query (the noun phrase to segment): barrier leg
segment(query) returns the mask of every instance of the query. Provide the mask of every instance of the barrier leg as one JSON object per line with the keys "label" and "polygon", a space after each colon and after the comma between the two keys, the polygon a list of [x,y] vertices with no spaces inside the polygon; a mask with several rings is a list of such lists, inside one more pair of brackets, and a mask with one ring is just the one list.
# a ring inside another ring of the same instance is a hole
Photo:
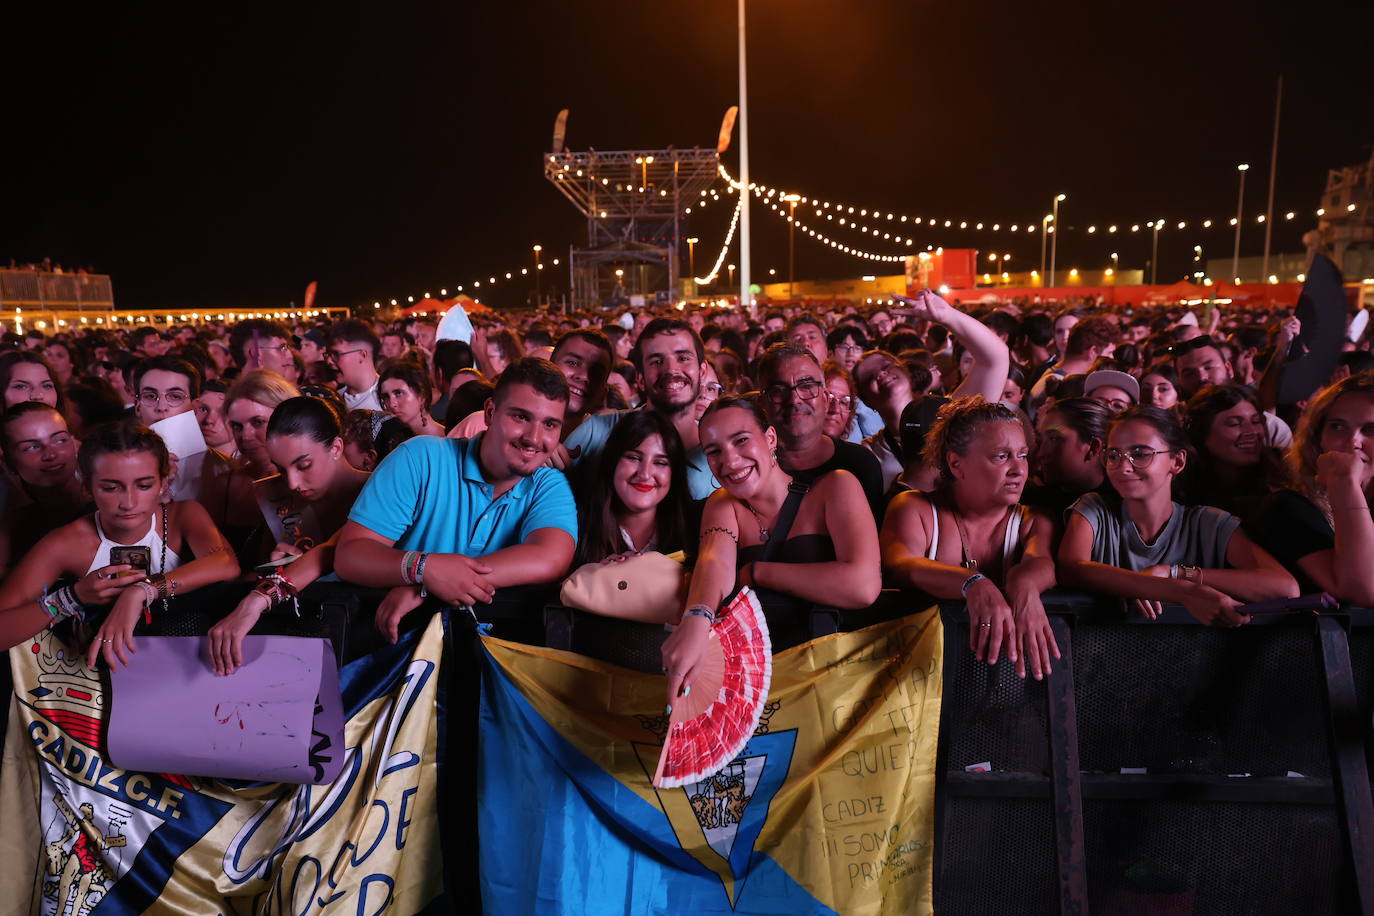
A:
{"label": "barrier leg", "polygon": [[1369,916],[1374,913],[1374,806],[1364,745],[1364,725],[1360,720],[1348,641],[1340,619],[1320,614],[1317,618],[1317,634],[1325,681],[1333,770],[1349,847],[1361,912]]}
{"label": "barrier leg", "polygon": [[1073,677],[1071,632],[1064,618],[1050,614],[1049,621],[1061,654],[1047,680],[1047,708],[1056,845],[1060,890],[1060,912],[1066,916],[1085,916],[1088,912],[1087,874],[1077,728],[1077,719]]}

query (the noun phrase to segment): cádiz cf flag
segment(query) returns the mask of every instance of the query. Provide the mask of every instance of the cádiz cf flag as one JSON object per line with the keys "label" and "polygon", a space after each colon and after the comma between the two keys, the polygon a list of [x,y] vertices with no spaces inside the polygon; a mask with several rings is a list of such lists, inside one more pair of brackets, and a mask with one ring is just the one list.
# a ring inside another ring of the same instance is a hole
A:
{"label": "c\u00e1diz cf flag", "polygon": [[[427,628],[346,666],[340,673],[346,719],[343,773],[335,782],[323,785],[239,784],[198,777],[122,771],[107,760],[103,742],[109,684],[51,630],[10,650],[14,687],[0,786],[0,916],[131,916],[142,913],[231,916],[332,913],[419,913],[440,894],[441,880],[436,802],[443,620],[437,616]],[[237,722],[231,709],[224,720],[229,729]]]}
{"label": "c\u00e1diz cf flag", "polygon": [[937,608],[913,616],[815,640],[775,655],[770,695],[758,727],[742,752],[716,775],[679,788],[655,790],[651,783],[666,727],[664,680],[569,653],[483,638],[487,654],[482,686],[480,791],[481,878],[484,907],[490,913],[687,914],[909,914],[930,912],[936,744],[941,698],[943,636]]}

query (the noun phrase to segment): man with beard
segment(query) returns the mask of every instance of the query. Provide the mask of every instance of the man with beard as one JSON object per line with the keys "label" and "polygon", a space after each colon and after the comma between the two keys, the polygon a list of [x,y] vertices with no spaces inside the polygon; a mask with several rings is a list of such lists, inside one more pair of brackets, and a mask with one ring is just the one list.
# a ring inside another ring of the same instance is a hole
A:
{"label": "man with beard", "polygon": [[872,452],[860,445],[837,440],[822,433],[829,395],[821,366],[810,349],[795,344],[779,343],[769,348],[759,362],[757,373],[763,395],[762,404],[778,436],[777,456],[780,464],[796,481],[808,484],[832,470],[843,469],[854,475],[862,486],[876,517],[884,494],[881,467]]}
{"label": "man with beard", "polygon": [[[564,474],[545,465],[557,445],[568,398],[568,383],[562,371],[546,360],[525,357],[513,361],[502,374],[485,408],[488,430],[471,440],[418,436],[403,443],[380,464],[362,490],[338,539],[335,568],[343,579],[366,586],[393,588],[376,612],[378,629],[394,642],[400,621],[430,593],[443,605],[472,605],[479,619],[499,587],[552,583],[567,573],[577,541],[576,505]],[[449,890],[459,900],[481,911],[476,869],[479,853],[476,799],[478,732],[479,665],[459,665],[448,671],[447,781],[453,790],[440,795],[440,815]],[[517,617],[501,615],[493,622],[495,636],[542,644],[543,616],[537,609]]]}
{"label": "man with beard", "polygon": [[[913,390],[910,376],[904,364],[894,355],[881,350],[871,350],[861,358],[853,373],[860,399],[879,413],[885,423],[882,431],[864,440],[863,445],[876,456],[882,469],[883,484],[885,491],[903,470],[903,416],[909,406],[921,403]],[[991,403],[999,400],[1007,377],[1010,361],[1008,348],[994,332],[977,320],[955,308],[935,293],[924,289],[914,301],[911,316],[938,324],[957,336],[974,360],[973,367],[950,397],[979,395]]]}
{"label": "man with beard", "polygon": [[[1181,399],[1190,398],[1205,386],[1232,384],[1234,374],[1232,364],[1223,354],[1210,334],[1201,334],[1175,345],[1171,350],[1178,379]],[[1288,448],[1293,442],[1292,428],[1274,413],[1267,411],[1263,413],[1267,438],[1266,445],[1278,448]],[[1289,344],[1300,328],[1294,329],[1291,319],[1281,330],[1277,342],[1285,353]]]}
{"label": "man with beard", "polygon": [[[705,364],[705,352],[701,340],[686,322],[671,318],[656,318],[645,327],[630,355],[640,373],[639,386],[646,400],[646,409],[658,411],[672,422],[682,440],[687,460],[687,477],[692,499],[704,499],[718,487],[710,471],[699,444],[695,408]],[[566,441],[554,462],[561,467],[590,468],[623,412],[589,416]]]}

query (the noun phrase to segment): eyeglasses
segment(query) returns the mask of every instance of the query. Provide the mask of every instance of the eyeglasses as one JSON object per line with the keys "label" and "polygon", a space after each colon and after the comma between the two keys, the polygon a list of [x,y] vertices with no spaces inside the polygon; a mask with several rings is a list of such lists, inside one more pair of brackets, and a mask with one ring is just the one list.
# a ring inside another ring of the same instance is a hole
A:
{"label": "eyeglasses", "polygon": [[780,404],[787,400],[789,394],[794,393],[799,399],[808,401],[816,398],[822,389],[822,384],[814,378],[806,377],[792,385],[780,382],[770,385],[765,389],[765,393],[771,402]]}
{"label": "eyeglasses", "polygon": [[189,396],[184,392],[175,390],[162,393],[150,389],[138,393],[138,400],[149,402],[153,404],[165,403],[170,408],[179,408],[189,400]]}
{"label": "eyeglasses", "polygon": [[1116,449],[1107,449],[1103,452],[1102,459],[1105,466],[1109,468],[1115,468],[1121,465],[1123,459],[1128,460],[1133,468],[1143,468],[1149,466],[1157,454],[1171,454],[1177,450],[1167,449],[1153,449],[1143,446],[1137,446],[1128,450]]}
{"label": "eyeglasses", "polygon": [[248,349],[259,351],[281,351],[289,349],[285,344],[277,345],[258,344],[249,347]]}
{"label": "eyeglasses", "polygon": [[716,383],[706,383],[701,386],[701,396],[713,400],[719,398],[723,392],[723,385]]}
{"label": "eyeglasses", "polygon": [[837,353],[844,353],[848,354],[853,353],[862,353],[864,348],[861,346],[853,344],[841,344],[832,348],[833,351]]}
{"label": "eyeglasses", "polygon": [[366,352],[368,348],[357,348],[343,351],[326,350],[326,360],[337,363],[344,357],[354,353]]}
{"label": "eyeglasses", "polygon": [[832,394],[828,396],[831,405],[843,410],[853,410],[855,399],[851,396],[836,396]]}

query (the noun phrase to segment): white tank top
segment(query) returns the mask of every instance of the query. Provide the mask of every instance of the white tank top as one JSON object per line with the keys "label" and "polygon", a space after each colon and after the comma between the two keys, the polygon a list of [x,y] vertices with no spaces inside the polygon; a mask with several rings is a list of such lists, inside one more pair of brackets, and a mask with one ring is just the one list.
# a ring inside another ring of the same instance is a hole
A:
{"label": "white tank top", "polygon": [[[1021,548],[1021,531],[1024,523],[1028,521],[1031,509],[1019,503],[1009,508],[1010,514],[1005,531],[1002,560],[1003,564],[1002,572],[1003,576],[1018,559]],[[930,542],[925,559],[936,561],[939,542],[939,508],[932,502],[933,517]]]}
{"label": "white tank top", "polygon": [[150,522],[150,529],[144,537],[131,544],[121,544],[109,538],[101,527],[98,512],[94,519],[95,528],[100,539],[100,544],[88,569],[88,574],[97,569],[111,565],[111,549],[116,546],[144,546],[150,548],[151,556],[149,574],[155,574],[168,572],[178,567],[180,561],[175,552],[168,549],[166,553],[166,567],[162,567],[163,542],[159,532],[161,513],[155,512]]}

